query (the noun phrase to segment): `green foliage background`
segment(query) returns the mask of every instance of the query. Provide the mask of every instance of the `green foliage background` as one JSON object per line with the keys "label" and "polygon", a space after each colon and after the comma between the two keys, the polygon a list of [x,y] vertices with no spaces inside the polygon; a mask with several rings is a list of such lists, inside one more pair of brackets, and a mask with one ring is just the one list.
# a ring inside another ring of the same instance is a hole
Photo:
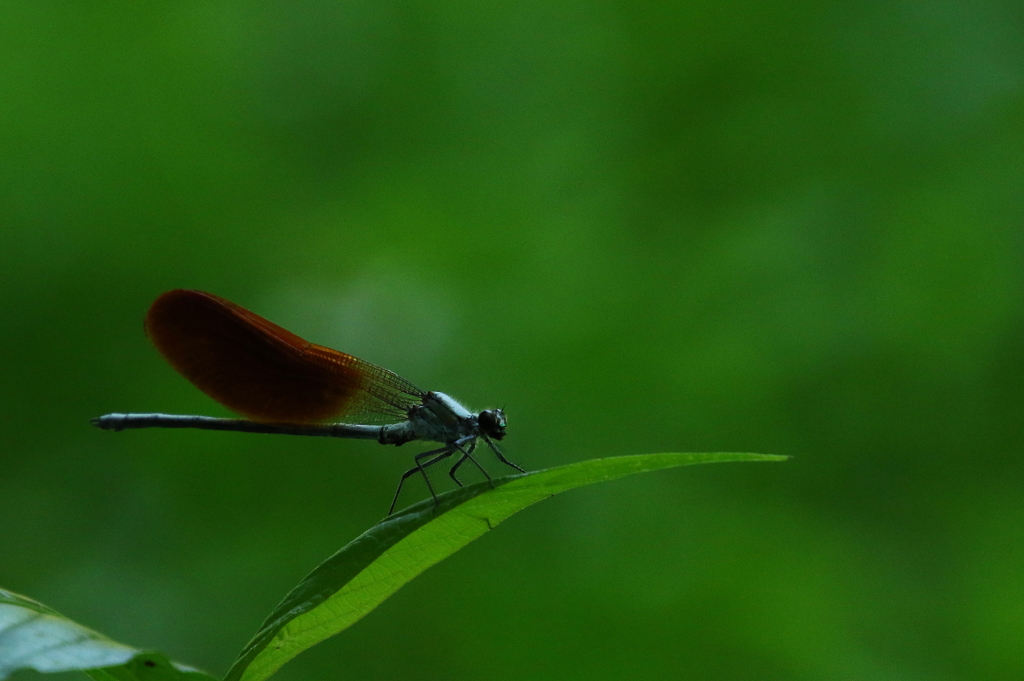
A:
{"label": "green foliage background", "polygon": [[62,3],[36,0],[0,4],[0,582],[116,639],[222,673],[279,599],[319,561],[381,517],[412,452],[374,445],[202,432],[97,432],[87,419],[113,410],[225,414],[158,358],[142,336],[141,317],[158,293],[177,286],[211,290],[308,338],[358,355],[478,407],[505,405],[511,419],[507,453],[529,470],[597,456],[663,451],[756,451],[796,455],[787,465],[701,467],[629,479],[561,496],[529,511],[417,579],[355,627],[285,666],[280,679],[1020,679],[1024,673],[1024,13],[1019,2],[515,2],[298,2]]}

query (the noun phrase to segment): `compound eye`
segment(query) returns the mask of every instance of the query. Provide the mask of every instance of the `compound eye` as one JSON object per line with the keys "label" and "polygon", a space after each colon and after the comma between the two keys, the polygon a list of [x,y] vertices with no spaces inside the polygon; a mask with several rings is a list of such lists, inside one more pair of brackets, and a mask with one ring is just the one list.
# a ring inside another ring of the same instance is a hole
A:
{"label": "compound eye", "polygon": [[481,431],[489,437],[498,440],[504,438],[506,431],[506,418],[502,410],[498,409],[494,410],[486,410],[479,413],[478,422]]}

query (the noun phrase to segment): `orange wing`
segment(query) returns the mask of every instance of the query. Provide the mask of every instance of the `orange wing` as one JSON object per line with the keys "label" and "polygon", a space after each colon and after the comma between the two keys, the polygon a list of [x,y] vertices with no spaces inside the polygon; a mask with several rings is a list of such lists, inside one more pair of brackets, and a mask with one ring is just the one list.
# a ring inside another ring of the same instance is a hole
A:
{"label": "orange wing", "polygon": [[344,353],[309,342],[271,322],[220,297],[200,291],[179,289],[162,294],[152,305],[145,320],[145,332],[163,356],[182,375],[209,396],[235,412],[255,421],[273,423],[312,423],[330,420],[371,423],[385,423],[405,420],[409,407],[419,402],[424,393],[408,381],[387,370]]}

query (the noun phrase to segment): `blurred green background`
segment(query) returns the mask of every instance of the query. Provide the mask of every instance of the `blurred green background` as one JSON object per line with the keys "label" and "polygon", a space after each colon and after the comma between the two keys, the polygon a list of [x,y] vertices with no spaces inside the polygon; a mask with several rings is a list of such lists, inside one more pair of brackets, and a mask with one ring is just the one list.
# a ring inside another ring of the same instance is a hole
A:
{"label": "blurred green background", "polygon": [[508,456],[530,470],[598,456],[665,451],[749,451],[795,455],[786,465],[728,464],[663,472],[573,492],[532,508],[408,585],[358,625],[286,665],[279,679],[1024,679],[1024,7],[1018,2],[535,2],[295,2],[63,3],[35,0],[0,4],[0,582],[113,637],[222,674],[277,601],[319,561],[381,518],[413,451],[366,443],[185,431],[98,432],[87,419],[111,411],[226,414],[169,368],[144,339],[140,322],[151,300],[172,287],[202,288],[233,300],[308,338],[386,366],[425,388],[447,391],[475,408],[503,405],[509,414]]}

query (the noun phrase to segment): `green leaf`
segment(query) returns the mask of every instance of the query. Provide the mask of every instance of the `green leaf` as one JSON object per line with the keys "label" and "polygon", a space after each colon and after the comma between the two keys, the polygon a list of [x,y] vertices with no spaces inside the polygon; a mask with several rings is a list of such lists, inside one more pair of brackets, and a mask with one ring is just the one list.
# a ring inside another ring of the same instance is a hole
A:
{"label": "green leaf", "polygon": [[114,641],[66,618],[41,603],[11,592],[0,590],[0,681],[20,669],[33,669],[40,672],[83,671],[97,681],[212,681],[212,677],[187,667],[175,664],[159,653],[145,652]]}
{"label": "green leaf", "polygon": [[636,473],[693,464],[732,461],[783,461],[785,456],[736,453],[671,453],[616,457],[591,460],[521,475],[510,476],[466,487],[438,496],[437,504],[427,499],[379,523],[322,563],[284,598],[239,656],[224,681],[262,681],[302,651],[354,624],[414,577],[488,531],[513,514],[559,492]]}

